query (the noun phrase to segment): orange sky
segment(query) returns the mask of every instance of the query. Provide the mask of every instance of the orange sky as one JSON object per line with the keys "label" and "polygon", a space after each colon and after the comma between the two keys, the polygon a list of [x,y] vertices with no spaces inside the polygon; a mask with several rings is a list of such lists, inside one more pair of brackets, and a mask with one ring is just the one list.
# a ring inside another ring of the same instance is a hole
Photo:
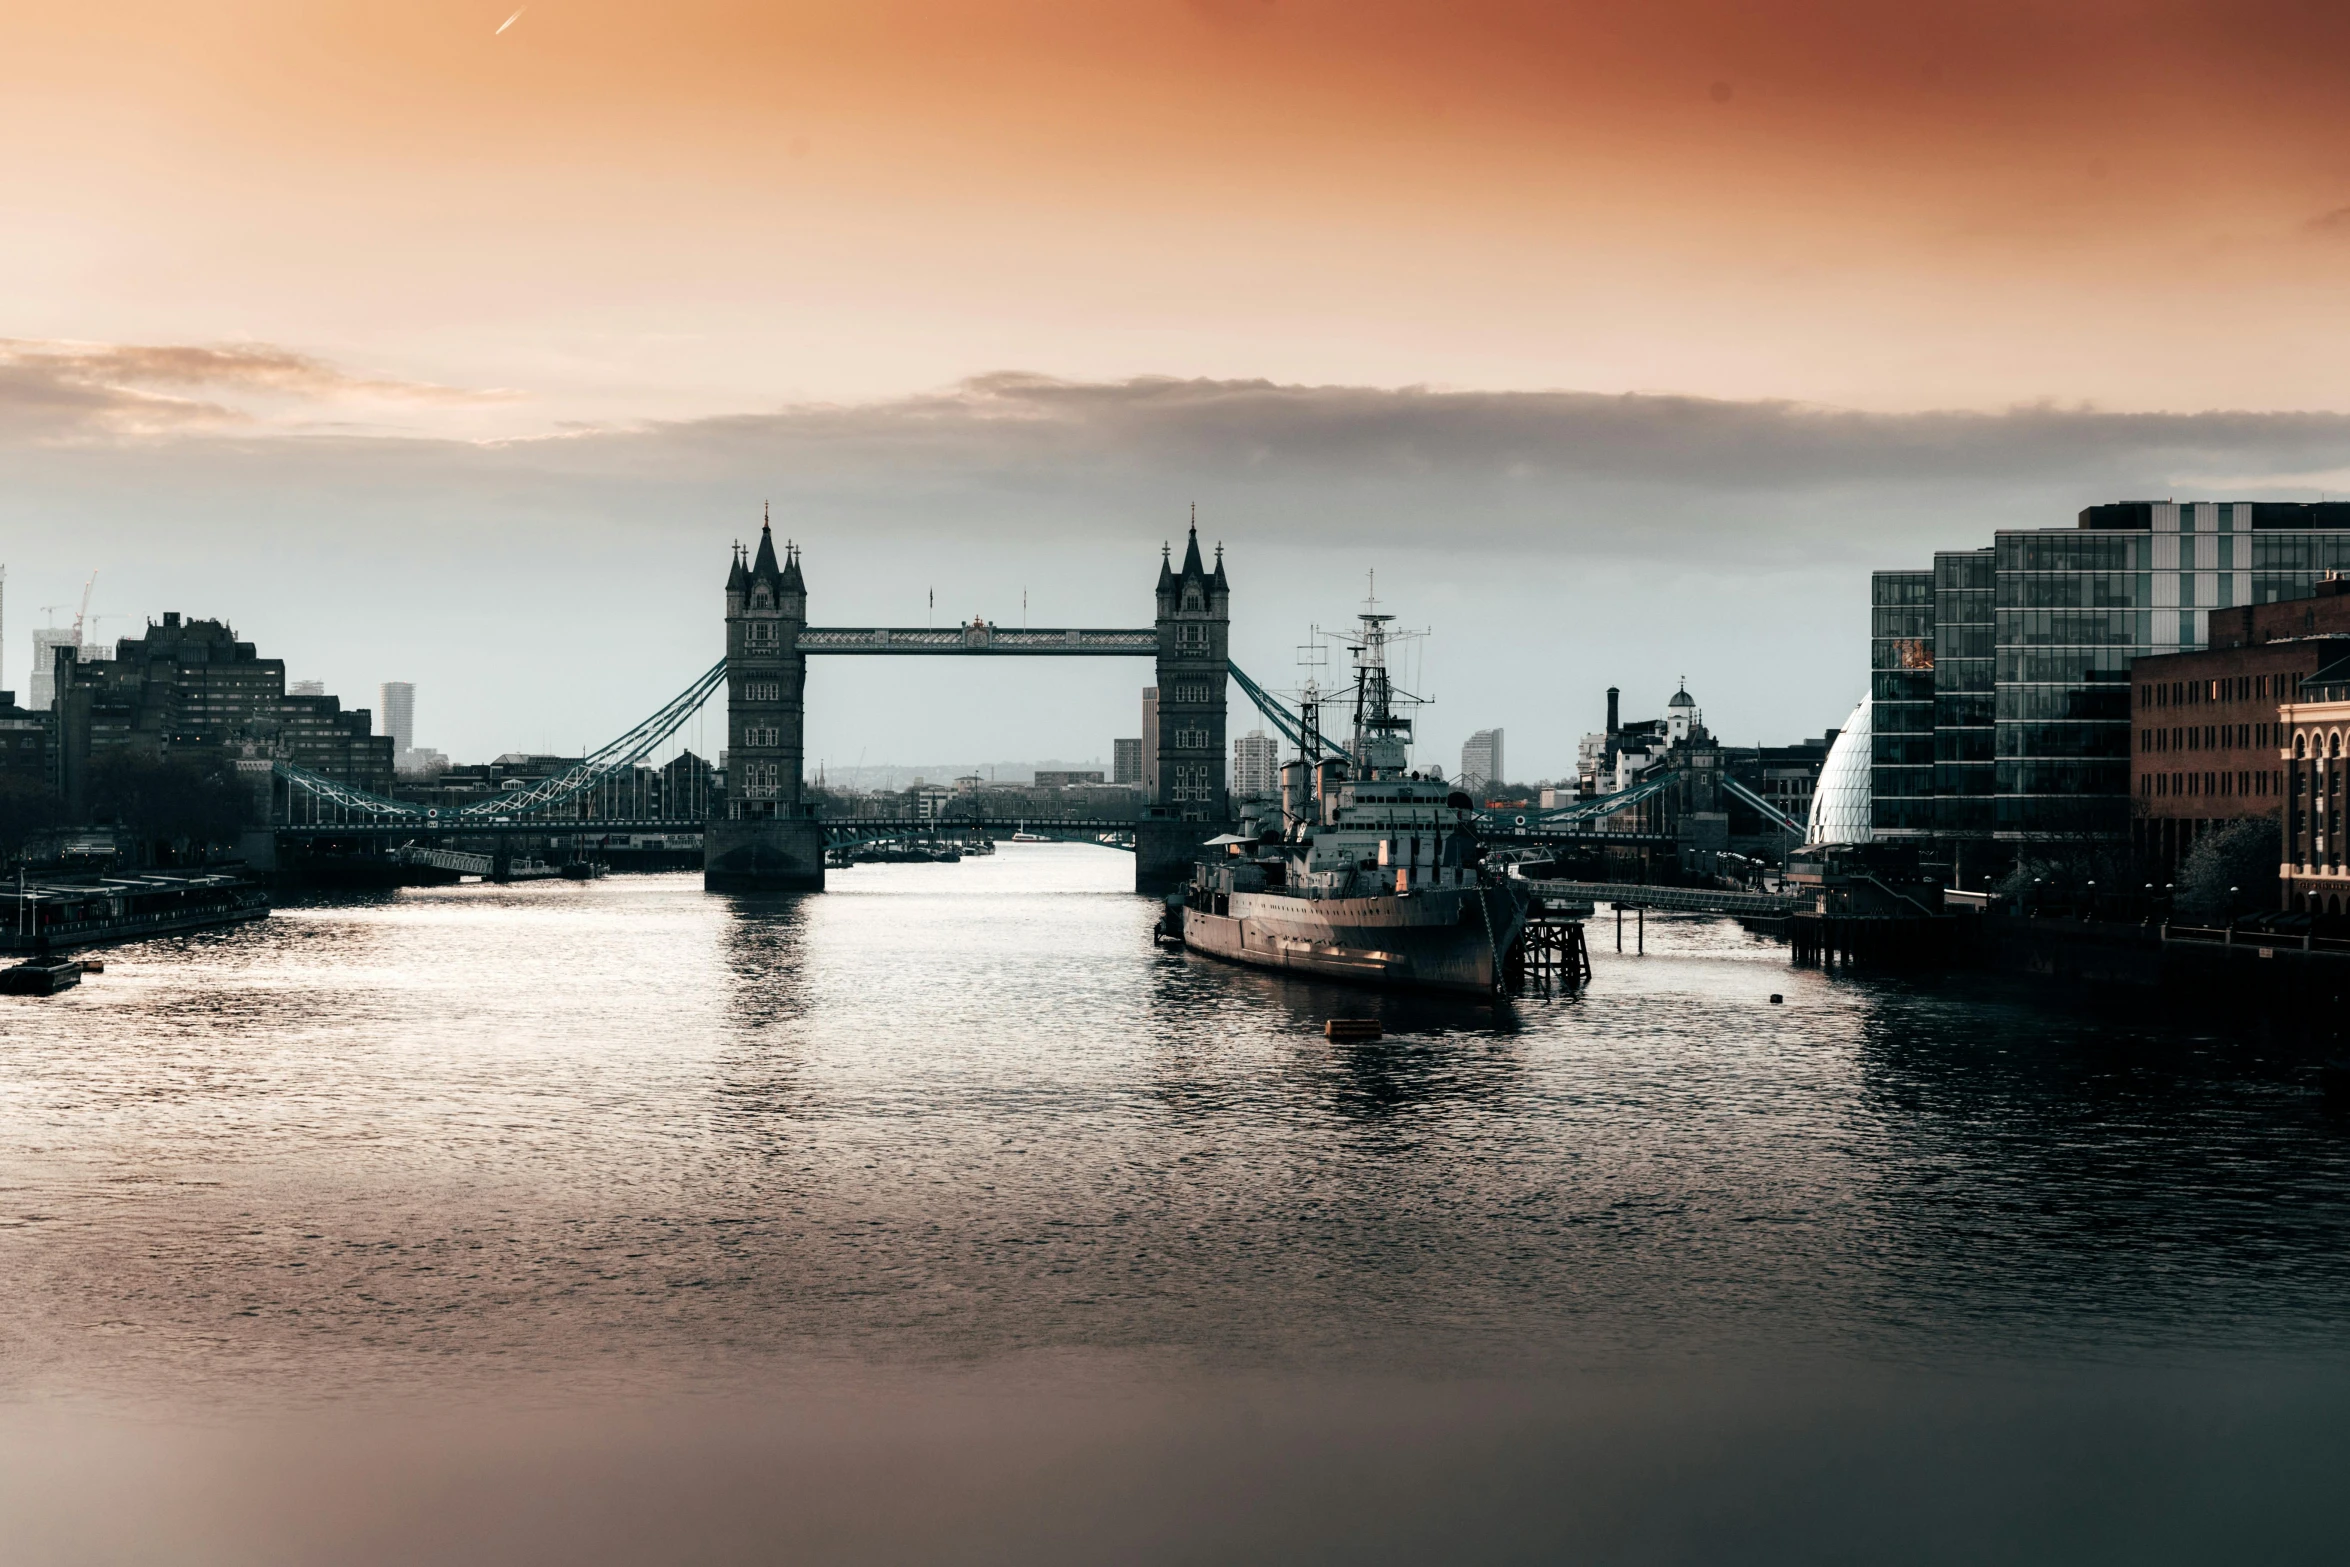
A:
{"label": "orange sky", "polygon": [[[616,733],[711,656],[713,563],[768,499],[821,563],[825,614],[906,622],[942,584],[955,614],[1115,617],[1195,499],[1249,583],[1245,662],[1284,675],[1301,626],[1347,614],[1358,570],[1411,586],[1446,694],[1428,757],[1497,722],[1533,776],[1563,770],[1605,684],[1652,708],[1683,670],[1730,734],[1786,738],[1839,720],[1865,679],[1866,571],[2145,494],[2313,496],[2349,486],[2350,8],[2312,3],[1893,3],[885,0],[819,5],[535,0],[501,36],[517,0],[126,0],[79,8],[0,0],[0,532],[14,605],[71,604],[96,568],[110,637],[163,609],[222,615],[352,700],[389,677],[429,689],[434,742],[468,755]],[[1090,756],[1131,720],[1122,672],[1096,692],[1026,714],[842,684],[812,733],[826,756]],[[534,657],[590,601],[628,626],[583,663]],[[478,593],[444,591],[456,548]]]}
{"label": "orange sky", "polygon": [[98,9],[12,5],[0,19],[1,336],[100,343],[271,343],[325,358],[361,377],[510,392],[496,399],[348,400],[333,413],[365,424],[485,433],[898,393],[1008,366],[1086,378],[1169,373],[1383,384],[1666,390],[1904,409],[2086,399],[2117,408],[2346,407],[2339,351],[2350,307],[2350,12],[2304,4],[1441,4],[1259,0],[650,5],[538,0],[501,36],[513,0],[321,4],[132,0]]}

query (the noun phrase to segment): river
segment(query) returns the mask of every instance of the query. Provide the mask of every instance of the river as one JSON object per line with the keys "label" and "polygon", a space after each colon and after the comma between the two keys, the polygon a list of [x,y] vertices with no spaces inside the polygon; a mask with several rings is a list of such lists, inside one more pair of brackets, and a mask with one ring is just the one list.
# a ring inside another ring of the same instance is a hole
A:
{"label": "river", "polygon": [[[1494,1008],[1294,982],[1154,948],[1127,856],[1084,845],[1013,845],[957,865],[856,867],[804,900],[708,897],[691,876],[431,889],[287,905],[256,926],[126,946],[72,993],[0,1002],[0,1504],[24,1561],[1253,1560],[2195,1560],[2299,1556],[2333,1537],[2325,1496],[2350,1451],[2350,1129],[2324,1106],[2308,1056],[2124,999],[1967,978],[1857,979],[1789,969],[1784,949],[1723,920],[1651,919],[1645,954],[1618,954],[1599,923],[1588,992]],[[1327,1043],[1324,1018],[1372,1013],[1380,1042]]]}

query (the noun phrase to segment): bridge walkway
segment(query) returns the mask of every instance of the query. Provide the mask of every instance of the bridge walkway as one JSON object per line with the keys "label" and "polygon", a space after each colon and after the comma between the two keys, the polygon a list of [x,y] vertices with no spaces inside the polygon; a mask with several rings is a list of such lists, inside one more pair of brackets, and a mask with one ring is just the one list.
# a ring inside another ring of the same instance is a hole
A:
{"label": "bridge walkway", "polygon": [[1526,884],[1547,899],[1615,904],[1619,907],[1653,909],[1662,912],[1682,912],[1761,916],[1785,915],[1794,912],[1800,901],[1792,894],[1626,883],[1588,882],[1526,878]]}

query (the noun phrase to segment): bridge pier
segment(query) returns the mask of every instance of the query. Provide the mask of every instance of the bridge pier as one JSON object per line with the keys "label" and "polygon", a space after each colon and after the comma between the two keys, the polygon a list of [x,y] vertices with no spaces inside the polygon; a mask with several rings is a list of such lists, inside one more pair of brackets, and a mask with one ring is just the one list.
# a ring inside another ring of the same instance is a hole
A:
{"label": "bridge pier", "polygon": [[1149,894],[1165,893],[1186,884],[1206,839],[1225,830],[1222,824],[1179,819],[1156,810],[1135,825],[1135,892]]}
{"label": "bridge pier", "polygon": [[749,893],[823,891],[825,884],[826,835],[819,821],[806,816],[798,818],[713,819],[706,828],[704,852],[705,890],[718,892]]}

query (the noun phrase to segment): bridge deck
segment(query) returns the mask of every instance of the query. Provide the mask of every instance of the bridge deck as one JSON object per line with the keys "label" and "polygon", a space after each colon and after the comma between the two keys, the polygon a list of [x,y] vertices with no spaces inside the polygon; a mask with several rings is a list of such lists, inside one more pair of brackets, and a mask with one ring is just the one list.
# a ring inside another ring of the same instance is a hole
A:
{"label": "bridge deck", "polygon": [[[436,819],[384,818],[368,822],[276,824],[271,830],[279,837],[291,839],[378,837],[402,839],[524,835],[559,836],[699,835],[706,829],[705,821],[531,818],[497,821],[445,817]],[[967,833],[978,831],[1008,833],[1023,829],[1038,832],[1131,832],[1141,824],[1133,818],[950,818],[929,822],[873,818],[827,818],[818,823],[830,836],[842,833],[896,837]],[[1203,831],[1214,830],[1215,824],[1204,824]]]}
{"label": "bridge deck", "polygon": [[810,627],[800,630],[795,645],[801,653],[892,655],[1155,656],[1161,651],[1156,629],[1068,628],[1008,628],[980,624],[945,628],[852,628]]}

